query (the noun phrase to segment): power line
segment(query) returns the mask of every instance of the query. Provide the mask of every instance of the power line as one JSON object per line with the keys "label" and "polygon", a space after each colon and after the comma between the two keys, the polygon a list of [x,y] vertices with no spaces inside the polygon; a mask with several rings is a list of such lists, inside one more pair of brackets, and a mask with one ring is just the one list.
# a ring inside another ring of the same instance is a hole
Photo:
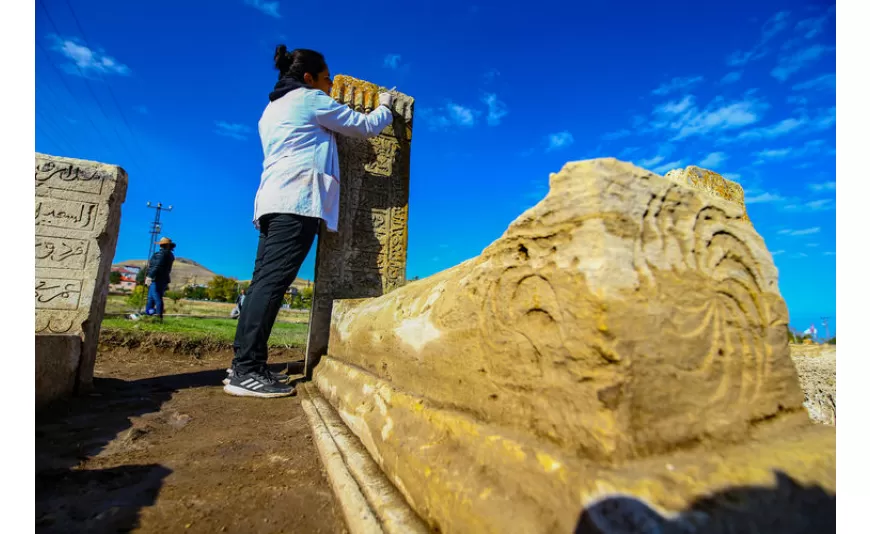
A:
{"label": "power line", "polygon": [[[74,62],[75,66],[82,78],[91,95],[107,122],[111,124],[113,129],[120,140],[122,137],[115,126],[115,124],[109,118],[99,99],[96,95],[88,79],[77,63]],[[39,3],[46,15],[56,34],[60,39],[61,33],[58,28],[45,5],[43,0],[39,0]],[[136,159],[137,164],[139,162],[133,155],[126,143],[119,143],[124,147],[131,159]]]}
{"label": "power line", "polygon": [[36,129],[42,131],[42,135],[43,135],[49,139],[53,144],[63,149],[61,145],[49,132],[49,131],[37,123],[36,125]]}
{"label": "power line", "polygon": [[[134,140],[140,153],[144,153],[138,139],[130,125],[120,105],[119,105],[114,93],[110,85],[106,83],[106,87],[130,135]],[[69,0],[64,0],[71,14],[76,25],[84,40],[86,45],[89,49],[93,50],[81,24],[80,23]],[[101,80],[105,82],[100,72],[97,70],[97,75]]]}
{"label": "power line", "polygon": [[52,127],[58,135],[62,143],[58,143],[51,135],[48,135],[48,130],[43,127],[43,133],[47,135],[52,142],[60,148],[67,151],[70,155],[74,154],[74,151],[70,149],[71,146],[63,134],[61,129],[52,121],[43,115],[41,111],[37,108],[36,112],[37,116],[47,125]]}
{"label": "power line", "polygon": [[[73,101],[76,101],[74,94],[67,83],[63,75],[52,60],[49,54],[37,40],[36,42],[37,46],[43,53],[45,55],[48,62],[57,75]],[[108,138],[105,137],[102,130],[96,126],[88,113],[86,116],[91,125],[104,142],[105,146],[109,146]]]}

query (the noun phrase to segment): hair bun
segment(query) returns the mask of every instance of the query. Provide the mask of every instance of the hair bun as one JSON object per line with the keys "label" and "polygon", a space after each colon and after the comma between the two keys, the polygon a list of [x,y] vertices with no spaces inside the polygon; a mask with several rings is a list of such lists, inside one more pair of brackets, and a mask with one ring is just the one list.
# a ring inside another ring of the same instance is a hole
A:
{"label": "hair bun", "polygon": [[287,52],[287,47],[283,44],[277,46],[275,51],[274,58],[274,62],[275,68],[282,72],[286,72],[292,64],[292,60]]}

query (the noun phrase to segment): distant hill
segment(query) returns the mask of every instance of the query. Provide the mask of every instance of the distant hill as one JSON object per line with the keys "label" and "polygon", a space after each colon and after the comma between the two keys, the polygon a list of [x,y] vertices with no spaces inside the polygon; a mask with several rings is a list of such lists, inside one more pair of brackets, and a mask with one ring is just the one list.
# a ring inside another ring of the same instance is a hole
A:
{"label": "distant hill", "polygon": [[[182,287],[189,284],[194,285],[200,284],[205,285],[217,274],[209,269],[193,260],[176,256],[171,274],[172,281],[170,285],[173,289]],[[128,260],[114,263],[111,267],[121,267],[126,265],[144,268],[148,262],[144,260]],[[292,285],[300,289],[311,283],[309,280],[297,279]]]}

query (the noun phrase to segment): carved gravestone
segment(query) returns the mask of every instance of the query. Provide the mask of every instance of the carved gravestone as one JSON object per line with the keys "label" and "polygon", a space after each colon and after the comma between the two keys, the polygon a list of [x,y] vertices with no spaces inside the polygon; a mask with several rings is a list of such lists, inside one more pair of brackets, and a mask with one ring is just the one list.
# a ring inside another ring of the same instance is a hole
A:
{"label": "carved gravestone", "polygon": [[108,291],[111,264],[117,242],[121,212],[127,189],[127,174],[121,167],[95,162],[50,156],[37,153],[35,172],[35,315],[37,406],[78,389],[91,388],[99,333]]}
{"label": "carved gravestone", "polygon": [[[305,369],[308,376],[327,349],[333,300],[379,296],[405,284],[407,252],[407,229],[411,141],[414,99],[400,92],[394,102],[394,122],[377,137],[366,140],[337,135],[341,181],[338,232],[329,232],[322,226],[318,241],[315,271],[315,289],[310,320]],[[360,112],[369,112],[378,105],[378,93],[386,89],[364,81],[341,75],[335,77],[331,97]]]}

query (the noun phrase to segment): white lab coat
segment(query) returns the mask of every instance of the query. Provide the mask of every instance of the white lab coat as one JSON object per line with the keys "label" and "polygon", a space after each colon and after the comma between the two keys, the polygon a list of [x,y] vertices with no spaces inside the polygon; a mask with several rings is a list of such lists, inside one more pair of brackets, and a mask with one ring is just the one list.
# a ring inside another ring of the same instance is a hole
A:
{"label": "white lab coat", "polygon": [[368,114],[355,112],[346,105],[340,104],[320,90],[299,88],[270,103],[265,109],[258,125],[264,156],[263,170],[255,201],[254,225],[263,215],[275,213],[290,213],[323,219],[330,231],[337,231],[338,225],[340,174],[335,133],[362,138],[376,137],[392,120],[392,112],[386,106],[380,106]]}

